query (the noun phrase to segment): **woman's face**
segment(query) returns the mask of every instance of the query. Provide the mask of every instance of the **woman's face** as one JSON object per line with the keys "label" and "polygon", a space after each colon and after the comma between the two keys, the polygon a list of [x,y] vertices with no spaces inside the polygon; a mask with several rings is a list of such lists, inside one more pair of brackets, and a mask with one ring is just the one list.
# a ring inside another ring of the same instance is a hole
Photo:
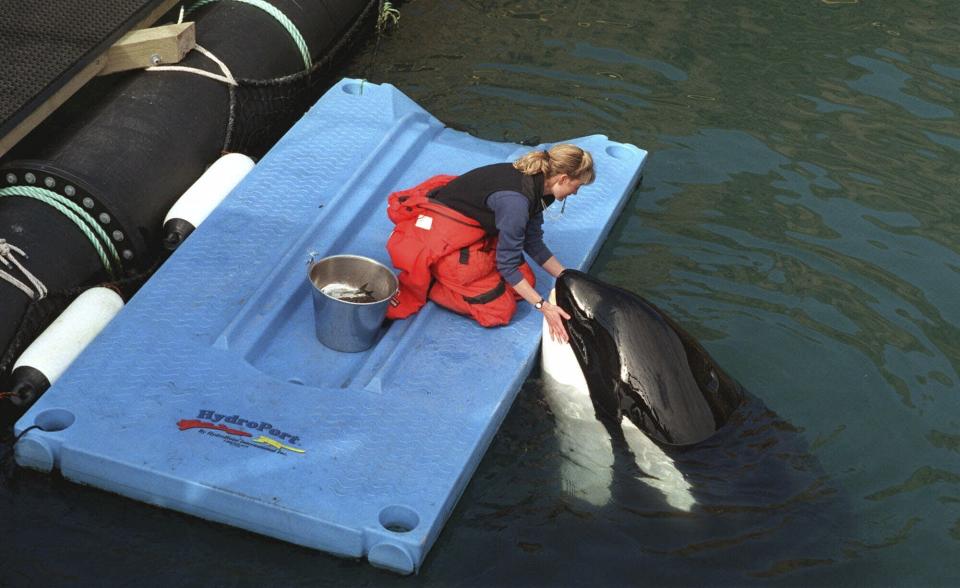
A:
{"label": "woman's face", "polygon": [[562,201],[568,196],[576,194],[583,182],[581,180],[571,178],[565,174],[561,174],[557,176],[552,188],[551,192],[557,201]]}

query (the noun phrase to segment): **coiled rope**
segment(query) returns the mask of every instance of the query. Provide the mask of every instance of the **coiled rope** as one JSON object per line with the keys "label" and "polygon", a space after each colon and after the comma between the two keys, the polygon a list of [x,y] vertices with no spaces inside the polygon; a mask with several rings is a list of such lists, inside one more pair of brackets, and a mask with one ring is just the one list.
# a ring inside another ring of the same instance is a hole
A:
{"label": "coiled rope", "polygon": [[[266,1],[260,0],[232,0],[253,6],[262,10],[267,13],[283,26],[299,50],[306,70],[310,69],[313,64],[310,51],[302,35],[294,23],[281,11]],[[186,9],[187,14],[195,10],[206,5],[219,1],[220,0],[197,0]]]}
{"label": "coiled rope", "polygon": [[114,277],[116,272],[121,266],[119,254],[104,229],[81,207],[69,199],[49,190],[33,186],[12,186],[0,189],[0,197],[28,197],[42,202],[56,209],[73,222],[88,239],[99,257],[103,266],[110,276]]}
{"label": "coiled rope", "polygon": [[15,253],[21,256],[25,259],[29,257],[23,250],[9,243],[4,239],[0,238],[0,261],[6,268],[10,269],[17,268],[30,283],[32,288],[5,270],[0,269],[0,278],[15,286],[22,291],[33,300],[41,300],[47,296],[48,291],[45,285],[23,265],[23,263],[16,258]]}

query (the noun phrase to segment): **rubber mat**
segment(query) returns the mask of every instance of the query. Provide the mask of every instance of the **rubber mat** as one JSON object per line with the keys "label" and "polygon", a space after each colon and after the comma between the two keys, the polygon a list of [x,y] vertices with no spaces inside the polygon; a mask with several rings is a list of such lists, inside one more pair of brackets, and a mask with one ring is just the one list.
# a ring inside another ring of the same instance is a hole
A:
{"label": "rubber mat", "polygon": [[85,67],[121,37],[149,17],[151,13],[169,3],[164,0],[59,0],[55,2],[6,2],[0,14],[0,78],[0,139],[4,136]]}
{"label": "rubber mat", "polygon": [[[368,558],[372,564],[406,574],[418,569],[503,420],[535,359],[541,334],[540,314],[523,303],[511,325],[489,330],[430,303],[414,317],[385,326],[370,351],[344,354],[324,347],[315,336],[308,261],[334,254],[357,254],[390,264],[384,247],[392,226],[386,215],[386,195],[440,173],[459,174],[480,165],[513,160],[532,148],[480,140],[448,128],[392,86],[346,79],[335,85],[283,138],[142,289],[64,375],[17,423],[17,433],[36,423],[46,430],[30,430],[17,446],[18,463],[130,497],[343,556]],[[570,140],[593,153],[598,179],[571,199],[563,216],[545,221],[546,242],[568,267],[587,269],[638,180],[646,152],[598,135]],[[548,292],[553,280],[538,268],[539,291]]]}

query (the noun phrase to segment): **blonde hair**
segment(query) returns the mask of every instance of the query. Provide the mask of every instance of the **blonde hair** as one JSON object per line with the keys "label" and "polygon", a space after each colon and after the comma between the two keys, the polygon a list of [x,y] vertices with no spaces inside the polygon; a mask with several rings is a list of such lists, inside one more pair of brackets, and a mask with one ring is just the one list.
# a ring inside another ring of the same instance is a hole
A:
{"label": "blonde hair", "polygon": [[558,144],[546,151],[532,151],[524,155],[513,163],[514,168],[526,175],[544,174],[546,179],[560,174],[564,174],[573,179],[578,179],[584,184],[589,184],[594,180],[595,176],[592,157],[589,152],[571,144]]}

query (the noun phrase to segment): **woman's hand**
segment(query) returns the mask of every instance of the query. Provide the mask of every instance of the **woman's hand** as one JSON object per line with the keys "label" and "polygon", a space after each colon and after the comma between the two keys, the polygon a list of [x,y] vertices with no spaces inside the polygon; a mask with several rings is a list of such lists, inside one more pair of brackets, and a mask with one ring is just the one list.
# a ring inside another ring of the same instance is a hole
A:
{"label": "woman's hand", "polygon": [[520,279],[522,280],[513,286],[514,290],[525,300],[535,307],[541,300],[543,303],[539,309],[543,314],[547,321],[551,337],[554,340],[565,344],[569,338],[563,323],[564,319],[568,320],[571,318],[569,314],[558,306],[544,300],[539,294],[525,279]]}
{"label": "woman's hand", "polygon": [[560,307],[554,304],[545,301],[540,310],[546,319],[552,340],[562,343],[568,343],[569,337],[563,324],[564,319],[568,320],[572,317]]}

